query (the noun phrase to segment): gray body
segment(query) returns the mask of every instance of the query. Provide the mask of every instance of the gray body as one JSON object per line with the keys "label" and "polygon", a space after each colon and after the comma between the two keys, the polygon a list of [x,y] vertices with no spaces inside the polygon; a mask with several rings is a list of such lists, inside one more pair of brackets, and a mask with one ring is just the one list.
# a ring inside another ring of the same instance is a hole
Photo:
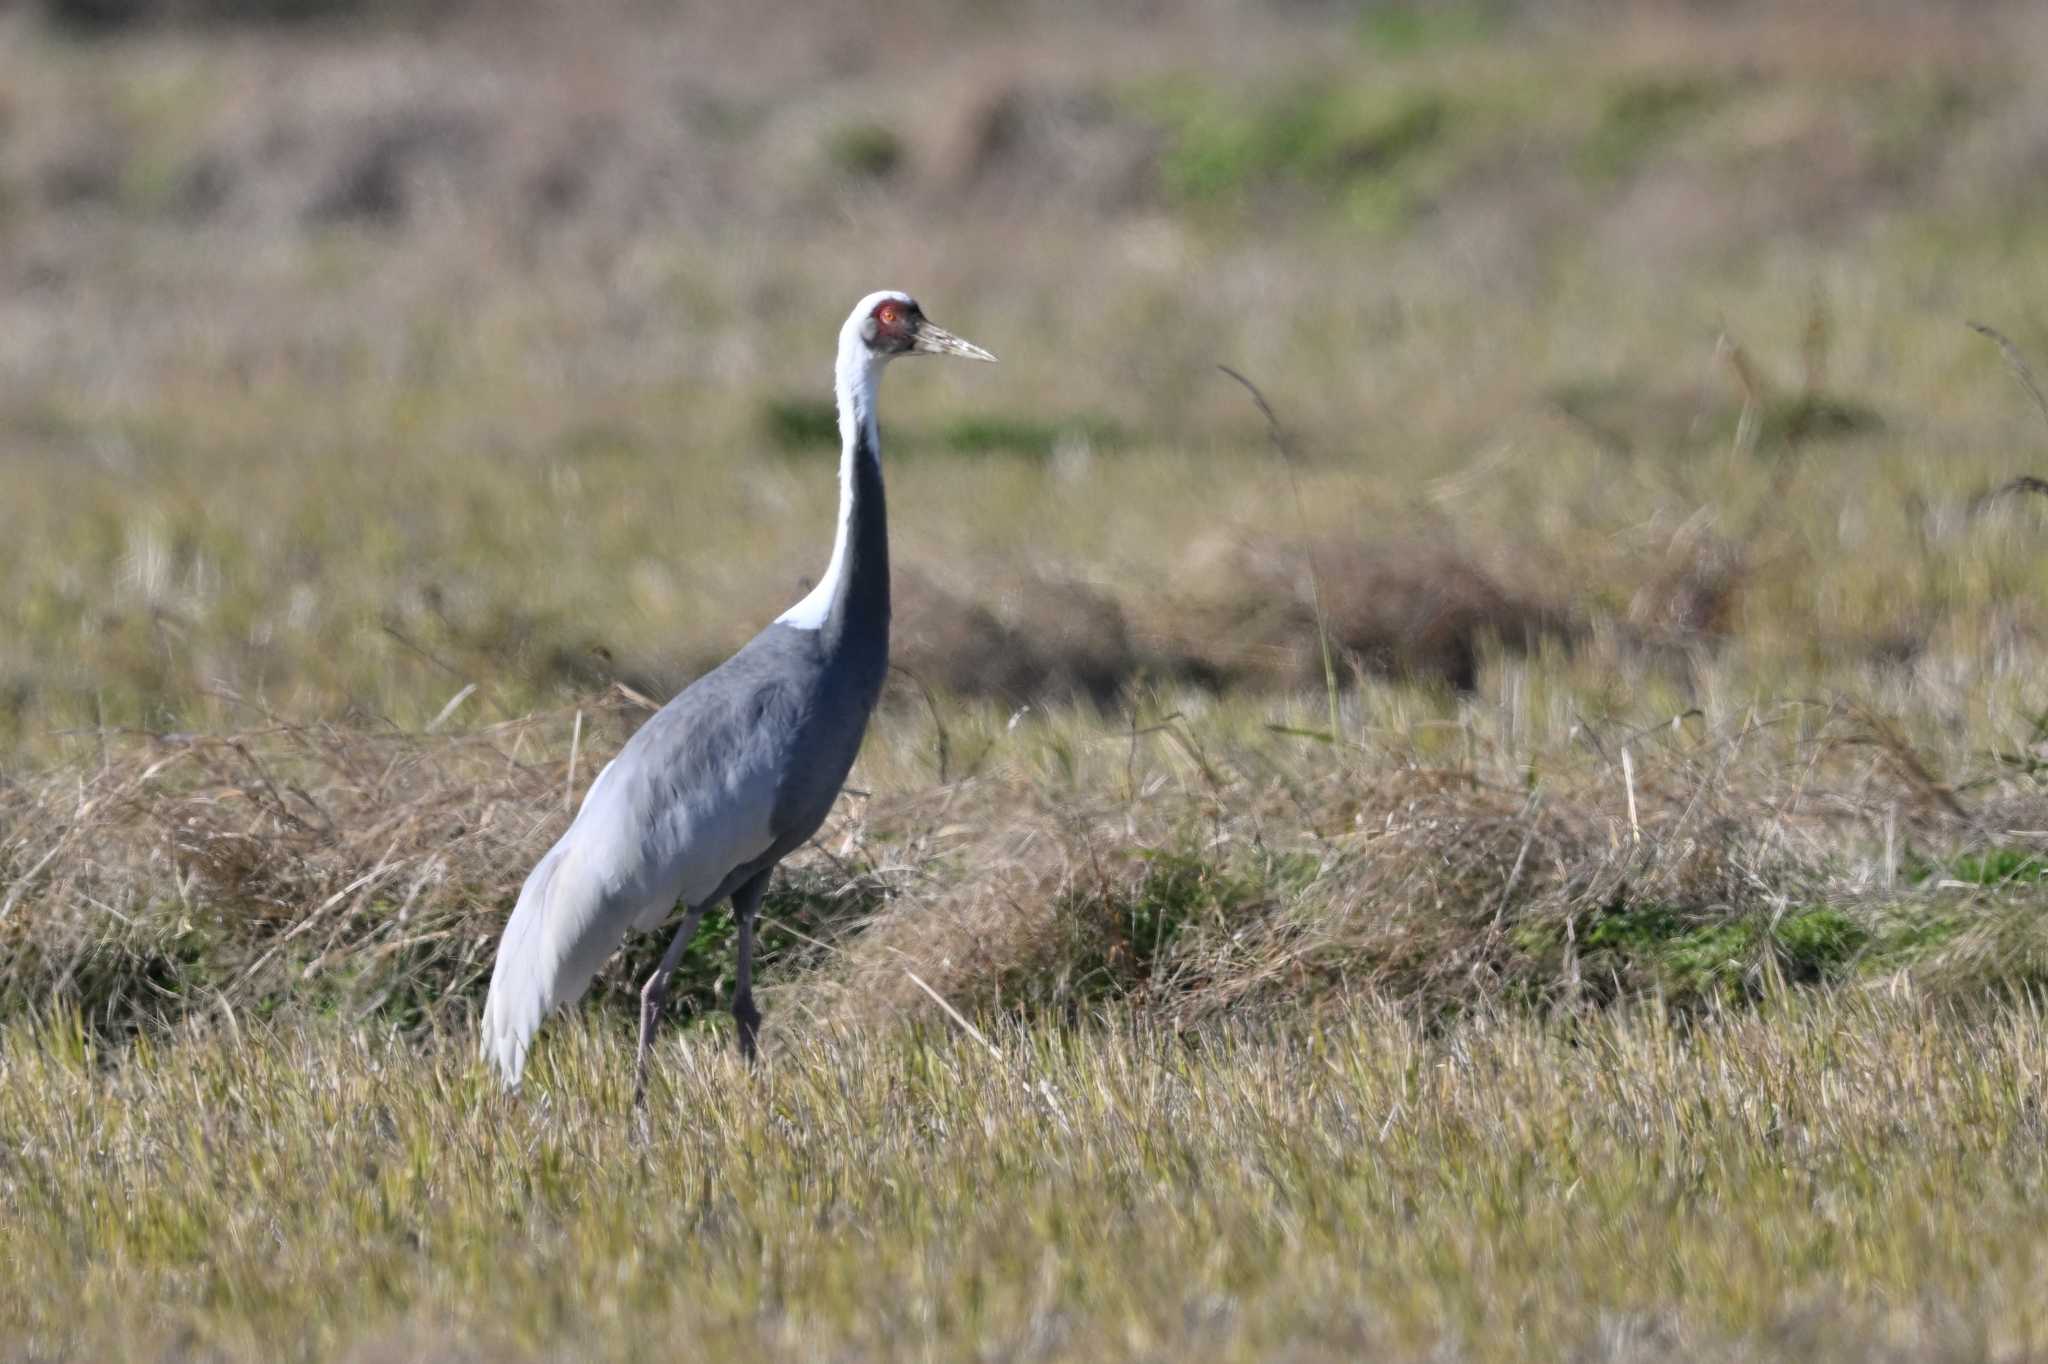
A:
{"label": "gray body", "polygon": [[[921,322],[914,303],[893,292],[866,298],[842,331],[838,383],[843,430],[841,516],[830,569],[815,591],[718,667],[693,682],[641,728],[593,783],[571,827],[531,871],[501,941],[483,1021],[482,1051],[509,1085],[517,1085],[532,1037],[550,1010],[576,1000],[628,931],[656,928],[680,903],[685,922],[644,996],[641,1060],[670,975],[703,909],[732,897],[739,918],[740,956],[734,1011],[749,1055],[758,1018],[750,994],[752,916],[774,865],[813,835],[829,813],[856,757],[886,674],[889,615],[888,540],[872,395],[881,364],[891,356],[858,326],[868,311],[898,299]],[[993,357],[922,323],[960,353]]]}

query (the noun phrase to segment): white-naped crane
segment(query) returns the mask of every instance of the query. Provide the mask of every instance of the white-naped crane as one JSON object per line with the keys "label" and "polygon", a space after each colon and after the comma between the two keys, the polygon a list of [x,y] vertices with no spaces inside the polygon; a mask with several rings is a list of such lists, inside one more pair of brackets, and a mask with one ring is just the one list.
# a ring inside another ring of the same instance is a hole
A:
{"label": "white-naped crane", "polygon": [[842,444],[838,525],[829,565],[813,589],[725,662],[688,686],[639,729],[593,782],[571,826],[530,872],[500,941],[482,1024],[482,1056],[511,1088],[519,1082],[533,1037],[549,1011],[575,1001],[629,931],[655,929],[680,903],[685,912],[672,942],[641,993],[635,1103],[643,1098],[652,1036],[679,960],[706,909],[730,897],[737,926],[737,961],[732,1007],[742,1054],[754,1058],[760,1017],[751,995],[755,916],[775,865],[822,825],[850,770],[885,679],[890,614],[888,541],[875,403],[881,372],[896,357],[929,354],[993,361],[992,354],[930,323],[908,294],[886,290],[861,299],[839,332],[835,389]]}

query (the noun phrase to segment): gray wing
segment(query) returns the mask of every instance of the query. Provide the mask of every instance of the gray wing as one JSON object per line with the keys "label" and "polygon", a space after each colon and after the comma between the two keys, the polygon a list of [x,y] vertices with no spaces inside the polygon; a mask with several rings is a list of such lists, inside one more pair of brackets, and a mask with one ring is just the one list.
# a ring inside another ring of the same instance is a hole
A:
{"label": "gray wing", "polygon": [[598,968],[631,929],[656,926],[677,904],[700,905],[717,893],[736,869],[758,861],[775,847],[778,794],[790,767],[808,690],[785,670],[768,669],[748,648],[680,694],[638,732],[593,784],[570,828],[529,874],[501,940],[483,1020],[482,1053],[510,1086],[517,1085],[533,1035],[549,1012],[580,997]]}

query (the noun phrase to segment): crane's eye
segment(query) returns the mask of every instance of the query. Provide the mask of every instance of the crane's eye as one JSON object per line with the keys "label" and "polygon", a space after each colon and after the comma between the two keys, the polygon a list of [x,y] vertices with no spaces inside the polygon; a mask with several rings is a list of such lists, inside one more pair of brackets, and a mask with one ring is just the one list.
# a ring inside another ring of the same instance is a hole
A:
{"label": "crane's eye", "polygon": [[897,305],[893,303],[884,303],[877,310],[875,314],[876,319],[883,327],[892,328],[898,324],[900,317],[900,311]]}

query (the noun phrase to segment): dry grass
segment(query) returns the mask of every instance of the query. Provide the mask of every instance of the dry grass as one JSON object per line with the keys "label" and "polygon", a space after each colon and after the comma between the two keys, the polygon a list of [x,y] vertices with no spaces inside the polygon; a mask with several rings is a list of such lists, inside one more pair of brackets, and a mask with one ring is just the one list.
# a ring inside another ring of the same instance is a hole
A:
{"label": "dry grass", "polygon": [[1203,576],[1227,580],[1229,588],[1192,607],[1209,672],[1235,687],[1286,692],[1312,690],[1325,682],[1320,631],[1327,631],[1334,666],[1347,685],[1369,676],[1473,690],[1486,654],[1498,648],[1527,653],[1547,642],[1568,643],[1580,628],[1563,609],[1510,592],[1458,547],[1450,527],[1433,527],[1432,535],[1394,534],[1367,541],[1336,535],[1311,543],[1268,542],[1232,545],[1221,564],[1204,565]]}
{"label": "dry grass", "polygon": [[[1119,735],[1084,708],[1016,725],[1000,710],[903,708],[883,720],[862,791],[788,872],[768,909],[778,1007],[815,1018],[874,1022],[930,1009],[912,974],[973,1011],[1087,1010],[1119,997],[1183,1027],[1226,1012],[1300,1010],[1363,988],[1437,1012],[1497,997],[1566,1008],[1651,990],[1683,1005],[1763,996],[1783,980],[1844,982],[1907,973],[1933,989],[2032,986],[2048,963],[2036,923],[2048,881],[2048,772],[2042,731],[1993,754],[1931,749],[1862,705],[1846,701],[1687,711],[1648,729],[1589,724],[1535,702],[1541,664],[1502,663],[1520,713],[1469,701],[1352,717],[1363,738],[1338,742],[1237,709],[1164,713]],[[0,797],[0,862],[7,874],[3,994],[13,1008],[71,1005],[111,1029],[209,1011],[320,1007],[452,1028],[469,1016],[505,906],[637,710],[623,701],[450,737],[281,726],[240,736],[86,742],[80,763],[11,784]],[[690,963],[700,1006],[726,969],[720,926]],[[661,943],[650,936],[622,957],[609,979],[623,998]]]}
{"label": "dry grass", "polygon": [[496,1095],[471,1065],[466,1035],[402,1044],[377,1031],[223,1018],[108,1057],[64,1024],[13,1030],[0,1044],[0,1337],[5,1358],[638,1358],[663,1340],[707,1357],[1090,1359],[2023,1359],[2048,1346],[2040,1310],[2043,1020],[2033,1005],[1956,1012],[1909,999],[1821,1001],[1674,1026],[1633,1011],[1554,1028],[1488,1011],[1442,1030],[1362,1000],[1313,1024],[1209,1030],[1181,1039],[1119,1013],[1087,1028],[993,1026],[984,1045],[952,1030],[806,1030],[752,1077],[719,1039],[668,1043],[645,1123],[627,1121],[628,1051],[599,1029],[564,1029],[518,1102]]}

